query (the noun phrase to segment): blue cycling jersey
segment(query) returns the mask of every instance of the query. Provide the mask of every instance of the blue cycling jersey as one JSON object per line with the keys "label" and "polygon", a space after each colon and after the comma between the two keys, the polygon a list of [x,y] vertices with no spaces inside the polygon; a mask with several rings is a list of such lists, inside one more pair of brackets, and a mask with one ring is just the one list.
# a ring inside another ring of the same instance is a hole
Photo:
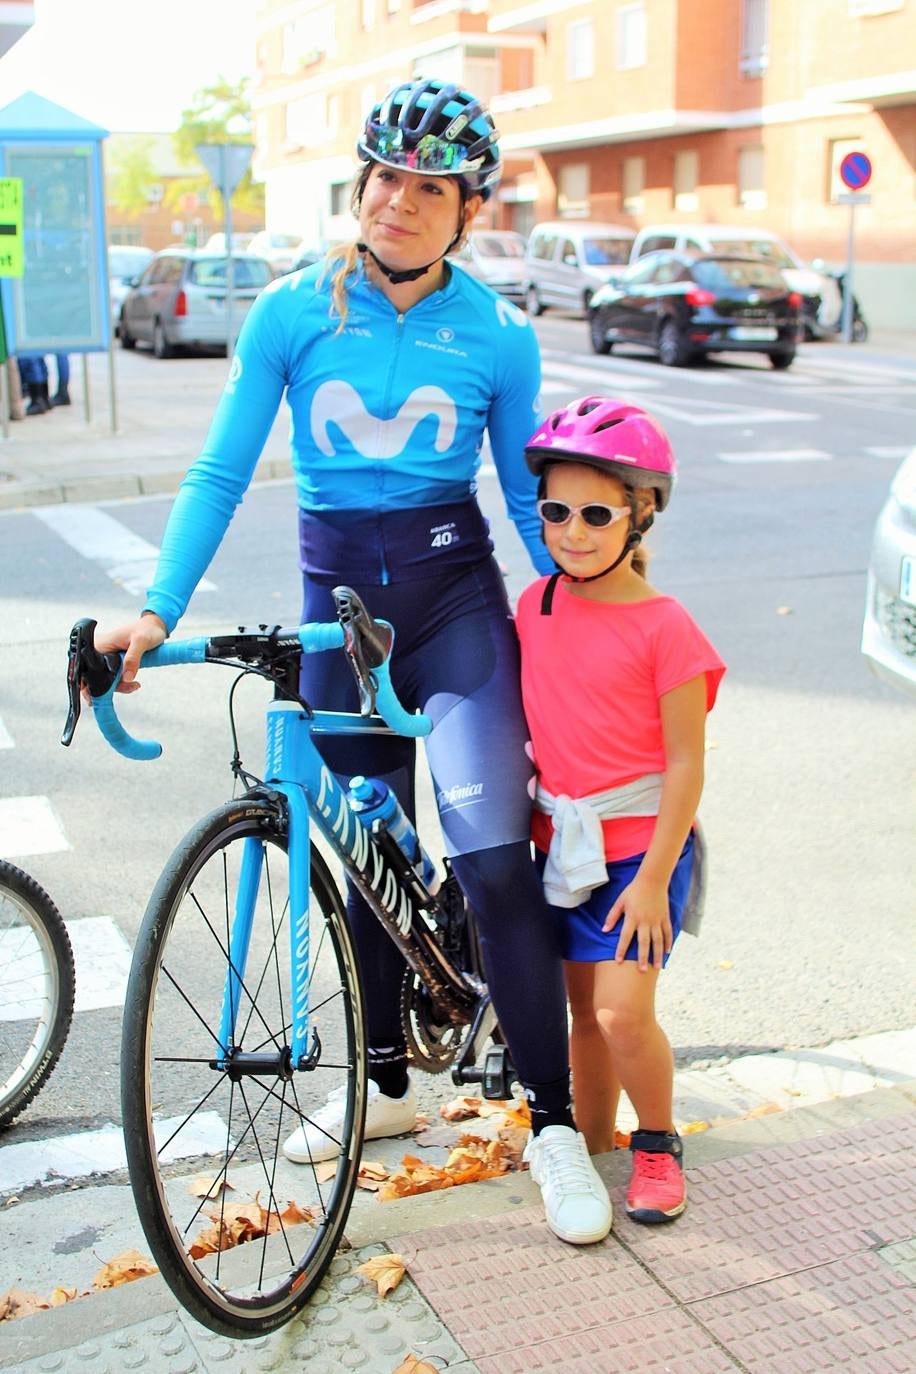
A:
{"label": "blue cycling jersey", "polygon": [[[306,512],[352,512],[362,540],[367,511],[394,512],[466,501],[474,495],[485,429],[510,514],[539,572],[554,570],[543,543],[535,503],[535,481],[524,464],[524,444],[539,421],[540,364],[536,337],[525,314],[461,270],[452,268],[446,284],[401,314],[366,277],[360,264],[348,280],[348,311],[343,330],[330,310],[330,286],[321,280],[322,264],[274,281],[257,299],[241,330],[230,373],[201,454],[182,483],[165,530],[157,572],[146,602],[172,630],[211,560],[250,481],[285,388],[291,415],[292,458],[300,508]],[[378,581],[390,580],[383,566]]]}

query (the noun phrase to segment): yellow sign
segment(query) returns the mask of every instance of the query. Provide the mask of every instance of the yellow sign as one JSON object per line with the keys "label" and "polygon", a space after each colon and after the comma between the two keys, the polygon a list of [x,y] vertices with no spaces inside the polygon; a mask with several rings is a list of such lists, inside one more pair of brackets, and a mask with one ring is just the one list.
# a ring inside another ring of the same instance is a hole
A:
{"label": "yellow sign", "polygon": [[23,259],[23,180],[17,177],[0,177],[0,277],[22,277],[24,268]]}

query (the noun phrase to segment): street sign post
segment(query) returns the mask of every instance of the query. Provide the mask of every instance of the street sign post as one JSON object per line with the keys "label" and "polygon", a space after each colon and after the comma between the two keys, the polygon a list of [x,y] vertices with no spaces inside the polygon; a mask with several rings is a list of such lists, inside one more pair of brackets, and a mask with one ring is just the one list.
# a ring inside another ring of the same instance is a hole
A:
{"label": "street sign post", "polygon": [[233,267],[232,238],[231,197],[246,171],[254,150],[253,145],[238,143],[195,144],[195,153],[203,164],[222,198],[224,210],[224,233],[227,259],[225,308],[227,335],[227,357],[231,359],[234,351],[235,337],[233,322],[234,271]]}
{"label": "street sign post", "polygon": [[852,342],[854,313],[853,298],[854,232],[854,220],[856,204],[870,204],[871,196],[861,194],[872,176],[872,163],[867,154],[861,151],[853,151],[843,157],[839,170],[840,178],[849,189],[849,194],[838,197],[842,202],[849,203],[849,215],[847,249],[847,262],[844,283],[842,326],[843,340],[848,344]]}

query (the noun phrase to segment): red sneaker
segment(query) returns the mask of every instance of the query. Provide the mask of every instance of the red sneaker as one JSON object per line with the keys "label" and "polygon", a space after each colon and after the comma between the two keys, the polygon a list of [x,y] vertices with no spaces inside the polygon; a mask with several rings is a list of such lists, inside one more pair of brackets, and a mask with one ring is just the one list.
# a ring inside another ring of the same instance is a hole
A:
{"label": "red sneaker", "polygon": [[634,1221],[644,1224],[657,1224],[673,1219],[682,1213],[686,1206],[686,1191],[682,1160],[684,1147],[678,1134],[637,1130],[632,1133],[630,1147],[633,1157],[633,1167],[626,1197],[626,1211]]}

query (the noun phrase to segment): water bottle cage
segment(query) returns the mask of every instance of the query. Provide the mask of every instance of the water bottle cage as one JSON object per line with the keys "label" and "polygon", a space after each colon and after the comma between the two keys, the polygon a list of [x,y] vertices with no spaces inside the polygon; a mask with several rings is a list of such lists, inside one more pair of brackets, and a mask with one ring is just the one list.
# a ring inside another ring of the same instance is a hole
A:
{"label": "water bottle cage", "polygon": [[411,895],[419,907],[424,908],[435,905],[435,899],[423,882],[407,855],[382,818],[376,818],[371,824],[371,831],[377,844],[402,885],[410,891]]}

